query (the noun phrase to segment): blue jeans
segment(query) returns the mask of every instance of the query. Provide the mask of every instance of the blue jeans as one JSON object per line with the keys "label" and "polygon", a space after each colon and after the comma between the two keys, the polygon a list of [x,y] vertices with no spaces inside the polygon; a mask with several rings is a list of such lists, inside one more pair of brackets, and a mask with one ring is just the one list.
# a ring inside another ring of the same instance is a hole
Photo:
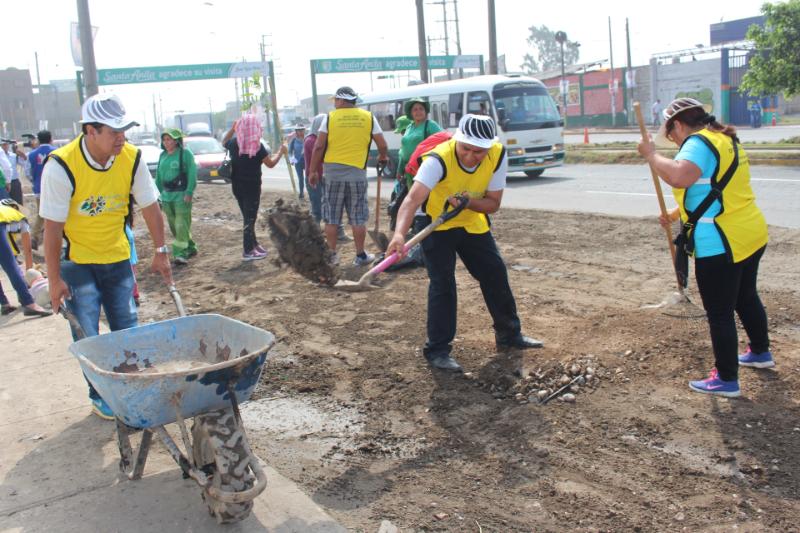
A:
{"label": "blue jeans", "polygon": [[[26,306],[35,302],[29,291],[20,267],[17,263],[7,235],[7,225],[4,223],[0,225],[0,265],[7,275],[11,283],[17,294],[18,300],[21,305]],[[0,304],[7,305],[9,302],[2,289],[2,285],[0,285]]]}
{"label": "blue jeans", "polygon": [[[65,302],[68,309],[74,314],[87,337],[98,335],[100,310],[102,306],[111,331],[115,331],[135,327],[138,320],[137,312],[133,297],[134,280],[129,259],[115,263],[107,264],[77,264],[71,261],[61,261],[61,277],[69,288],[72,297]],[[100,398],[93,386],[89,383],[89,397],[94,400]],[[74,340],[78,340],[76,333],[73,329],[72,334]]]}
{"label": "blue jeans", "polygon": [[307,187],[308,195],[311,205],[311,212],[314,219],[318,224],[322,219],[322,208],[323,186],[321,182],[318,182],[316,186],[313,186],[307,182]]}
{"label": "blue jeans", "polygon": [[304,193],[305,174],[304,172],[305,164],[302,159],[293,165],[295,169],[299,190],[299,196],[302,197]]}
{"label": "blue jeans", "polygon": [[[427,340],[422,352],[429,360],[450,354],[456,332],[457,306],[457,292],[455,275],[456,257],[460,257],[468,271],[479,283],[487,307],[493,321],[496,341],[506,342],[520,335],[521,327],[517,312],[515,300],[509,285],[506,266],[497,248],[491,232],[480,234],[470,234],[461,227],[434,232],[421,243],[429,278],[427,321]],[[428,222],[417,216],[415,224],[419,230]]]}

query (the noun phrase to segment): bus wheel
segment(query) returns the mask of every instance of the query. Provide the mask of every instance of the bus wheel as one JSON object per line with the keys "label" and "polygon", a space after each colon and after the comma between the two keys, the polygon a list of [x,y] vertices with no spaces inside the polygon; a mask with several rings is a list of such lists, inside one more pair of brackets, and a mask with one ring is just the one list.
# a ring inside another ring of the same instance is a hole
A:
{"label": "bus wheel", "polygon": [[525,173],[528,177],[532,178],[536,178],[542,175],[544,171],[544,169],[537,169],[535,170],[526,170]]}

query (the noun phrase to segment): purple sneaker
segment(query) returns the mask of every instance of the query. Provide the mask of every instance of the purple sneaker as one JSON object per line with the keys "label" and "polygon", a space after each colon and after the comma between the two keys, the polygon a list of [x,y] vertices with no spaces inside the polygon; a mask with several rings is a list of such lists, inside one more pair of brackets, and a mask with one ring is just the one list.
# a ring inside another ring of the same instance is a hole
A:
{"label": "purple sneaker", "polygon": [[255,248],[253,250],[247,253],[244,253],[242,257],[243,261],[250,261],[264,259],[267,257],[267,254],[258,252]]}
{"label": "purple sneaker", "polygon": [[771,368],[776,366],[772,355],[770,351],[766,351],[761,353],[756,353],[752,352],[749,344],[745,353],[738,355],[739,364],[742,366],[756,368]]}
{"label": "purple sneaker", "polygon": [[709,374],[709,377],[703,380],[689,382],[690,389],[696,392],[727,397],[740,397],[740,390],[738,380],[730,381],[724,381],[720,379],[716,368],[713,368]]}
{"label": "purple sneaker", "polygon": [[268,251],[262,247],[261,248],[260,244],[257,244],[254,250],[262,254],[268,254]]}

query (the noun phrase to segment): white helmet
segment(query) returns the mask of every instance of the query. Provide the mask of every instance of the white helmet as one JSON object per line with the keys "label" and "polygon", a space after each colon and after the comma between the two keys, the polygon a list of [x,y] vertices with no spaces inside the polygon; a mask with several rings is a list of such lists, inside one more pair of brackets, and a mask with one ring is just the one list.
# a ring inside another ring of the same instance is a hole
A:
{"label": "white helmet", "polygon": [[683,97],[674,100],[663,110],[662,115],[664,119],[654,140],[656,146],[663,148],[670,148],[675,146],[674,142],[667,138],[667,124],[679,114],[690,109],[700,108],[708,112],[709,107],[696,99],[687,97]]}
{"label": "white helmet", "polygon": [[497,140],[496,133],[496,126],[494,121],[491,117],[483,115],[466,114],[459,121],[458,129],[453,137],[456,141],[461,142],[485,149],[491,148]]}
{"label": "white helmet", "polygon": [[693,98],[685,97],[673,100],[663,111],[662,114],[665,122],[668,121],[678,114],[684,111],[695,108],[704,108],[704,104]]}

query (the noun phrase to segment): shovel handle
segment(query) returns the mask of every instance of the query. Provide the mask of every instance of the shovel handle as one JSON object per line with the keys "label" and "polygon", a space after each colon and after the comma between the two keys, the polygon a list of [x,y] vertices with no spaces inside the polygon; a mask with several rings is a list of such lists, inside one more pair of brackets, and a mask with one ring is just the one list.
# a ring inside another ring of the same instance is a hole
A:
{"label": "shovel handle", "polygon": [[180,295],[175,285],[173,284],[168,287],[170,295],[172,298],[177,310],[180,317],[188,316],[182,302]]}
{"label": "shovel handle", "polygon": [[[459,203],[454,209],[447,199],[446,199],[442,213],[431,223],[404,244],[404,254],[433,232],[437,227],[456,216],[465,208],[469,201],[469,197],[459,197]],[[393,252],[364,275],[363,278],[371,278],[384,271],[399,259],[397,252]]]}

